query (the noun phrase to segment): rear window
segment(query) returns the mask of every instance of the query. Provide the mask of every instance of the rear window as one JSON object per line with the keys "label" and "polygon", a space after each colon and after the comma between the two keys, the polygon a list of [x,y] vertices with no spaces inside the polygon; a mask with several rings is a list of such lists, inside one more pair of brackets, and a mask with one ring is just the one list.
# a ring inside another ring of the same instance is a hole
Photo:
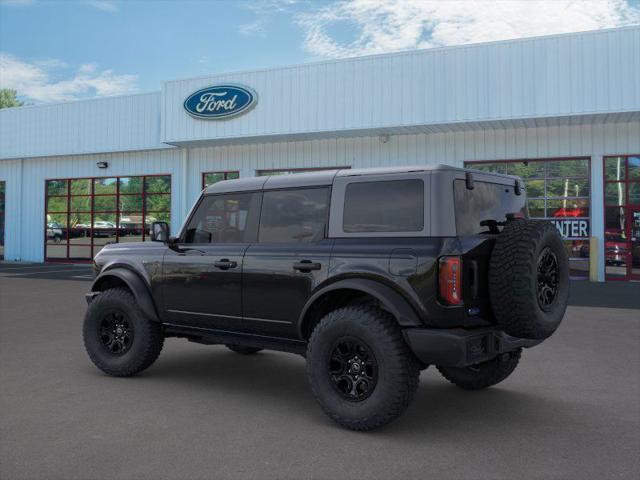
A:
{"label": "rear window", "polygon": [[467,190],[465,180],[454,180],[455,211],[457,235],[462,236],[483,233],[490,233],[488,226],[482,226],[481,222],[493,220],[497,222],[504,222],[508,214],[527,216],[525,195],[516,195],[512,186],[475,181],[473,190]]}
{"label": "rear window", "polygon": [[424,182],[418,178],[408,180],[399,180],[350,183],[346,188],[344,205],[343,228],[344,233],[381,232],[421,232],[424,228]]}

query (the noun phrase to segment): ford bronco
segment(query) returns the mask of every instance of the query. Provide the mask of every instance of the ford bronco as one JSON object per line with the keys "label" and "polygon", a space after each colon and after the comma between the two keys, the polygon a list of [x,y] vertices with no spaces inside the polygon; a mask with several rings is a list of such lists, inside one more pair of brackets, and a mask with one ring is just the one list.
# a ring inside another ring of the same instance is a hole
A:
{"label": "ford bronco", "polygon": [[421,166],[410,168],[344,170],[221,181],[204,190],[176,236],[169,236],[169,225],[158,221],[151,226],[151,242],[108,244],[94,259],[96,275],[89,294],[82,335],[89,357],[98,368],[113,376],[131,376],[149,367],[158,357],[166,337],[179,337],[205,344],[221,344],[242,355],[252,355],[266,348],[305,355],[308,379],[315,398],[328,416],[346,428],[368,431],[396,419],[406,409],[417,390],[420,370],[432,364],[449,382],[468,390],[487,388],[504,380],[516,369],[523,349],[537,345],[557,329],[566,309],[569,284],[568,258],[558,231],[550,222],[529,220],[524,183],[519,178],[445,166]]}

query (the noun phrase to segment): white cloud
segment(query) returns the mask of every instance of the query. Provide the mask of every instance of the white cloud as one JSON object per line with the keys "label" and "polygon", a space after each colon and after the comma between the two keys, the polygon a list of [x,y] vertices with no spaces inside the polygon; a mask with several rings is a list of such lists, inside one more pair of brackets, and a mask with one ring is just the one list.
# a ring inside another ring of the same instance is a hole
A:
{"label": "white cloud", "polygon": [[265,36],[265,20],[259,19],[251,23],[241,24],[238,28],[239,33],[245,36]]}
{"label": "white cloud", "polygon": [[86,0],[83,2],[87,5],[106,12],[113,13],[117,12],[119,9],[118,5],[114,1],[106,0]]}
{"label": "white cloud", "polygon": [[6,53],[0,53],[0,88],[8,88],[17,90],[18,94],[36,102],[66,101],[91,96],[109,96],[129,93],[137,91],[136,84],[137,76],[129,74],[116,74],[110,69],[98,71],[96,64],[84,64],[67,79],[54,78],[54,70],[59,64],[54,67],[40,63],[28,63]]}
{"label": "white cloud", "polygon": [[36,66],[53,69],[54,68],[65,68],[69,65],[65,62],[57,59],[49,58],[43,58],[33,62]]}
{"label": "white cloud", "polygon": [[89,63],[87,64],[83,64],[79,67],[78,72],[83,74],[87,74],[94,73],[97,69],[97,65],[94,63]]}
{"label": "white cloud", "polygon": [[[640,23],[640,8],[632,6],[627,0],[510,0],[506,1],[484,0],[457,1],[453,0],[339,0],[329,5],[298,15],[297,20],[305,31],[304,48],[315,56],[329,58],[382,53],[392,51],[450,45],[455,45],[614,27]],[[355,38],[348,40],[340,39],[331,31],[345,25],[355,31]]]}
{"label": "white cloud", "polygon": [[259,1],[251,0],[243,3],[242,6],[247,9],[250,10],[259,15],[265,14],[286,12],[291,7],[297,4],[300,0],[263,0]]}

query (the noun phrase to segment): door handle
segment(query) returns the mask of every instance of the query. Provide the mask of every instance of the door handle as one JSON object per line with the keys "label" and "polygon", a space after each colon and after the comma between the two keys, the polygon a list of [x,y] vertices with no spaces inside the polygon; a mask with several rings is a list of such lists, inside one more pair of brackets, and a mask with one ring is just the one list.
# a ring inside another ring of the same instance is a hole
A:
{"label": "door handle", "polygon": [[313,270],[320,270],[321,268],[321,264],[316,262],[313,262],[309,260],[302,260],[302,261],[294,263],[293,266],[294,270],[297,270],[301,272],[309,272]]}
{"label": "door handle", "polygon": [[238,267],[237,266],[237,262],[235,261],[231,261],[227,259],[220,259],[222,260],[215,261],[214,264],[215,267],[220,269],[225,270]]}

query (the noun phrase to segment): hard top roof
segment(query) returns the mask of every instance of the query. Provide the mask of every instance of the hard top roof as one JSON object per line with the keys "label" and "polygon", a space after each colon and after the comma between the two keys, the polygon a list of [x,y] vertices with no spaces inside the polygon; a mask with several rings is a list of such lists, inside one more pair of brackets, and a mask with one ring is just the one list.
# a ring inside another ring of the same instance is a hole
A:
{"label": "hard top roof", "polygon": [[302,187],[327,186],[332,185],[335,177],[370,176],[432,171],[456,171],[463,172],[470,171],[489,175],[515,179],[516,177],[508,175],[498,174],[471,169],[466,169],[443,164],[433,165],[403,166],[393,167],[354,169],[324,170],[309,172],[245,178],[221,181],[206,188],[204,193],[209,194],[233,192]]}

